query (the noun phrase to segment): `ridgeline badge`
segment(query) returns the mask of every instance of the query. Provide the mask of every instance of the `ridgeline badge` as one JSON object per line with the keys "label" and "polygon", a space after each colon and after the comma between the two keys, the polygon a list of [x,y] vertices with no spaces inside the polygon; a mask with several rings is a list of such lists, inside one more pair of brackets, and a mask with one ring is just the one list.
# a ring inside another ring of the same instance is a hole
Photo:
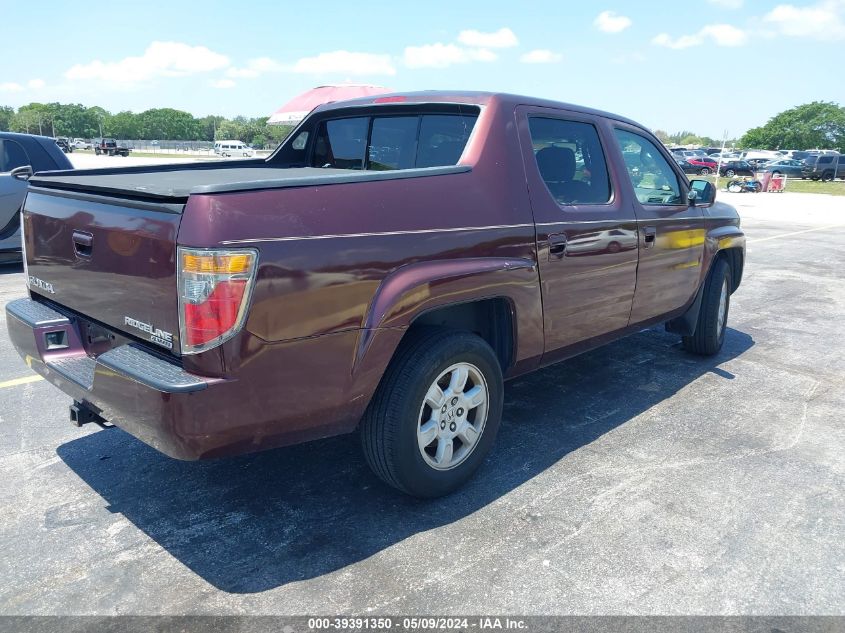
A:
{"label": "ridgeline badge", "polygon": [[173,349],[173,337],[172,333],[162,330],[142,321],[126,316],[125,317],[125,324],[133,328],[137,329],[150,335],[149,338],[150,341],[168,349]]}

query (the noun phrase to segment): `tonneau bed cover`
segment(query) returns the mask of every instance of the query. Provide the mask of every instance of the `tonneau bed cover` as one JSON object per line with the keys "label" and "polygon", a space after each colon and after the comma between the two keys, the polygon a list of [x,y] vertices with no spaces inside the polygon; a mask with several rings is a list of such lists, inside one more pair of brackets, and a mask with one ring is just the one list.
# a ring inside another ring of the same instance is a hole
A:
{"label": "tonneau bed cover", "polygon": [[205,164],[150,166],[104,169],[59,171],[39,173],[30,178],[30,186],[75,191],[84,193],[114,195],[165,201],[184,200],[192,194],[303,186],[311,186],[352,182],[388,180],[426,175],[457,173],[471,170],[468,166],[433,167],[391,171],[365,171],[325,168],[276,166],[260,160],[256,161],[239,161],[234,164]]}

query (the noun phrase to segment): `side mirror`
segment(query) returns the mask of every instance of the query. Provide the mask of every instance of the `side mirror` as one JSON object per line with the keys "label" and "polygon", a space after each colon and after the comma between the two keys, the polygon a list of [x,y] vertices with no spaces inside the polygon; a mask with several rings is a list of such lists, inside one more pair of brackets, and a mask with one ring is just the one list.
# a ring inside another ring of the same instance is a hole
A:
{"label": "side mirror", "polygon": [[713,184],[709,181],[696,179],[689,182],[691,186],[688,194],[688,198],[690,206],[703,207],[709,207],[714,204],[716,196],[716,190]]}
{"label": "side mirror", "polygon": [[10,172],[10,176],[14,179],[23,181],[27,181],[33,174],[33,168],[29,165],[24,165],[26,166],[21,166],[14,169]]}

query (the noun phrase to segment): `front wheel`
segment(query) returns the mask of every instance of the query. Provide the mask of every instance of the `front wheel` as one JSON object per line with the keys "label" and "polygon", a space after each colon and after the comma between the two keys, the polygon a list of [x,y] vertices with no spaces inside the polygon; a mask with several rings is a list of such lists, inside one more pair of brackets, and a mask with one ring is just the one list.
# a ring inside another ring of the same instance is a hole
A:
{"label": "front wheel", "polygon": [[824,172],[824,173],[821,178],[822,182],[831,182],[834,180],[834,176],[833,172],[828,171],[830,172]]}
{"label": "front wheel", "polygon": [[693,335],[682,337],[683,347],[689,352],[700,355],[713,355],[719,352],[723,344],[730,303],[731,288],[730,267],[724,259],[719,258],[714,264],[705,282],[701,304],[695,331]]}
{"label": "front wheel", "polygon": [[486,342],[475,334],[436,328],[426,328],[409,333],[398,349],[365,413],[361,425],[361,439],[366,460],[374,473],[386,483],[413,496],[431,498],[448,494],[463,485],[479,467],[493,444],[501,419],[503,396],[502,371],[494,352]]}
{"label": "front wheel", "polygon": [[700,174],[698,175],[709,175],[710,173],[710,169],[708,168],[701,168],[698,173]]}

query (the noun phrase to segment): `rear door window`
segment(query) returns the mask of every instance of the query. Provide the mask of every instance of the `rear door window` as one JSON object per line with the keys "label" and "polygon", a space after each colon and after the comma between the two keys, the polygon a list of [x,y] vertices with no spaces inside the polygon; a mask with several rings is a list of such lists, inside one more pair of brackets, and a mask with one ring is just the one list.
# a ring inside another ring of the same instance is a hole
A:
{"label": "rear door window", "polygon": [[9,172],[18,167],[29,165],[31,164],[30,159],[23,147],[15,141],[6,139],[0,141],[0,172]]}
{"label": "rear door window", "polygon": [[553,118],[530,116],[529,127],[535,159],[541,176],[549,191],[560,205],[580,204],[606,204],[610,200],[611,192],[606,159],[595,127],[589,123]]}

